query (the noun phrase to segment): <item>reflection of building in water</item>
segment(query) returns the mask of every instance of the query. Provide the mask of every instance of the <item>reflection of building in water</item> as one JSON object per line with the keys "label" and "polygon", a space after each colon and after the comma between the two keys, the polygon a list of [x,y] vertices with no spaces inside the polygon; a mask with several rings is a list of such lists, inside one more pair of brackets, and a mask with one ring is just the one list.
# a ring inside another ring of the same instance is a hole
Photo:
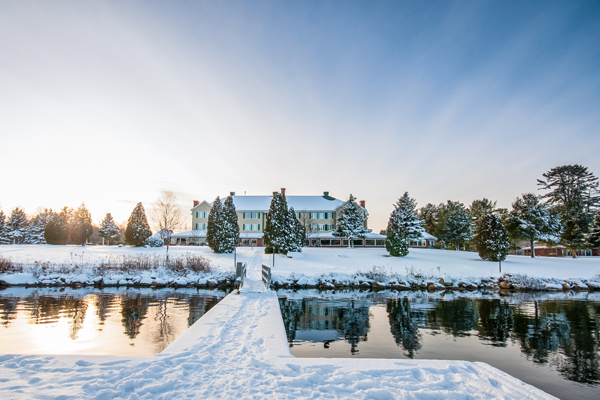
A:
{"label": "reflection of building in water", "polygon": [[[352,354],[358,352],[357,346],[360,341],[366,341],[369,328],[369,312],[370,302],[353,300],[339,301],[327,301],[316,299],[290,300],[280,298],[280,306],[287,335],[290,342],[296,339],[297,331],[309,332],[314,331],[334,331],[338,333],[338,339],[343,338],[350,344]],[[333,339],[321,340],[327,346]]]}
{"label": "reflection of building in water", "polygon": [[8,326],[11,320],[16,319],[16,311],[18,302],[18,298],[12,297],[0,297],[0,325],[4,326]]}

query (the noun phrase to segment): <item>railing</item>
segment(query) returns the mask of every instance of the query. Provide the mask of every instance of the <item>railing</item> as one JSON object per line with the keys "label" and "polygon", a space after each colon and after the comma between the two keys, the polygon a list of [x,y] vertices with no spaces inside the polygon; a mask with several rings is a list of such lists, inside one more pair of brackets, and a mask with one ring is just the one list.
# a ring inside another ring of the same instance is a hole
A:
{"label": "railing", "polygon": [[265,264],[262,264],[262,279],[265,284],[267,288],[270,288],[271,282],[271,267]]}
{"label": "railing", "polygon": [[244,279],[246,276],[246,263],[244,262],[237,262],[236,269],[236,278],[233,286],[239,290],[243,284]]}

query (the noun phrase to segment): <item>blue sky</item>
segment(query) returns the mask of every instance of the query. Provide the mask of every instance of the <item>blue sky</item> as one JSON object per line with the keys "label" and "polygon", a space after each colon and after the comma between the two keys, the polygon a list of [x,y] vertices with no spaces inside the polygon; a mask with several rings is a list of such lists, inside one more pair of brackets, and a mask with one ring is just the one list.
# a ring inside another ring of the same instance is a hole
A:
{"label": "blue sky", "polygon": [[506,208],[521,192],[536,191],[536,179],[553,166],[580,163],[599,176],[600,74],[600,3],[590,1],[498,2],[403,2],[293,1],[243,2],[39,2],[0,2],[0,129],[2,153],[0,167],[6,173],[0,196],[0,207],[7,213],[18,204],[32,214],[38,206],[58,207],[86,202],[98,222],[107,211],[124,221],[139,200],[149,207],[162,189],[174,190],[187,208],[193,199],[209,199],[229,193],[266,194],[285,186],[289,194],[318,194],[325,191],[344,199],[351,193],[366,200],[375,232],[385,227],[392,205],[407,190],[421,205],[453,199],[467,203],[486,196]]}

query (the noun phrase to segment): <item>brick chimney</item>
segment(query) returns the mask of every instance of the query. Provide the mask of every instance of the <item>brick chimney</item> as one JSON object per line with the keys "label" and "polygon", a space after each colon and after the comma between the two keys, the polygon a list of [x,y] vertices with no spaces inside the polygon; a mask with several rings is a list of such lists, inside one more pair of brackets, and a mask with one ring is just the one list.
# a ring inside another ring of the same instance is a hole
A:
{"label": "brick chimney", "polygon": [[197,200],[193,200],[193,207],[197,207],[195,206],[199,205],[199,201]]}
{"label": "brick chimney", "polygon": [[285,197],[286,188],[281,188],[281,192]]}
{"label": "brick chimney", "polygon": [[366,208],[365,204],[366,204],[365,200],[360,200],[360,202],[359,202],[361,207],[364,208]]}

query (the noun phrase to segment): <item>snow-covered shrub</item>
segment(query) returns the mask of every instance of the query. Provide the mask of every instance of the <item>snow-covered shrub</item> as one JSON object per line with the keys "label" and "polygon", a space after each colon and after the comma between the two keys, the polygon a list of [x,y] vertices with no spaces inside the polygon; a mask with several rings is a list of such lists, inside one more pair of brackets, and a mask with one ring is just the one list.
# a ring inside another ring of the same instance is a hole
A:
{"label": "snow-covered shrub", "polygon": [[167,267],[170,270],[174,272],[179,275],[186,275],[190,272],[197,273],[206,273],[211,271],[211,265],[208,259],[201,256],[186,253],[184,256],[172,258]]}
{"label": "snow-covered shrub", "polygon": [[16,265],[8,258],[4,258],[1,254],[0,256],[0,274],[5,273],[23,272],[22,271],[22,267]]}
{"label": "snow-covered shrub", "polygon": [[156,237],[152,237],[147,238],[145,242],[145,245],[149,247],[162,247],[164,243],[162,239]]}

